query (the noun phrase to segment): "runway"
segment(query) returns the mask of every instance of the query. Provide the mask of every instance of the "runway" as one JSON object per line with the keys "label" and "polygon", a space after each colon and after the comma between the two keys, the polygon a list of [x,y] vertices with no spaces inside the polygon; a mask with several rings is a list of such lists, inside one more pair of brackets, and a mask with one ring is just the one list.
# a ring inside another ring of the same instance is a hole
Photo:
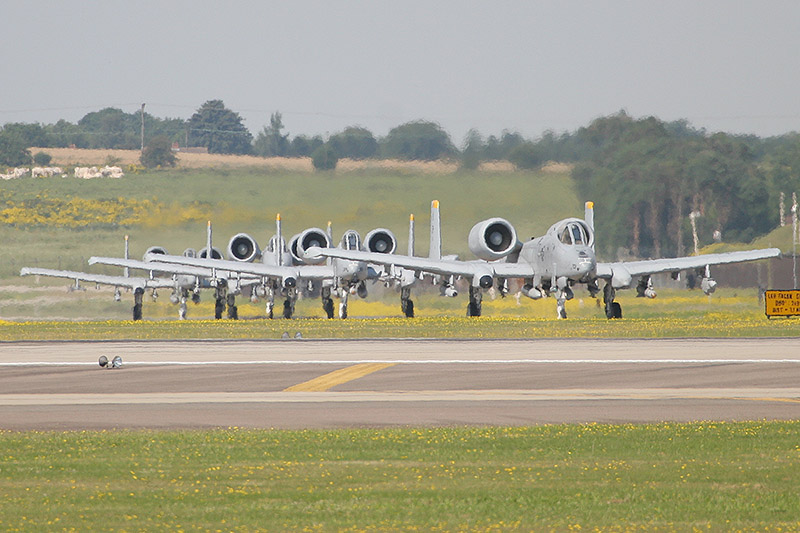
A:
{"label": "runway", "polygon": [[[518,425],[571,422],[643,423],[665,421],[780,419],[800,418],[800,339],[554,340],[288,340],[236,341],[21,342],[0,344],[0,430],[65,430],[131,428],[211,428],[215,427],[312,428],[467,425]],[[96,362],[101,355],[124,358],[121,369],[101,369]]]}

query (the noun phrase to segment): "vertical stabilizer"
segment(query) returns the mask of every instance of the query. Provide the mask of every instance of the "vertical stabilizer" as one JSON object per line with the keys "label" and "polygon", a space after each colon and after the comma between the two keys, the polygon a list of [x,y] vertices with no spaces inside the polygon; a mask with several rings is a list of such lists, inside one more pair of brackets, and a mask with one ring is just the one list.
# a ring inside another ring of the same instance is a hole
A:
{"label": "vertical stabilizer", "polygon": [[430,239],[429,258],[438,260],[441,259],[441,229],[440,224],[439,201],[437,200],[433,200],[431,206],[430,231]]}
{"label": "vertical stabilizer", "polygon": [[584,218],[587,223],[592,231],[594,231],[594,214],[593,207],[594,205],[592,201],[586,201],[585,204],[585,216]]}
{"label": "vertical stabilizer", "polygon": [[585,204],[585,214],[584,219],[589,227],[592,233],[592,240],[591,238],[592,245],[592,249],[594,249],[594,244],[595,240],[594,235],[595,231],[594,224],[594,211],[593,209],[594,205],[592,201],[586,201]]}
{"label": "vertical stabilizer", "polygon": [[[129,236],[125,234],[124,239],[124,257],[127,261],[129,258]],[[129,268],[125,266],[124,271],[124,277],[129,277]]]}
{"label": "vertical stabilizer", "polygon": [[409,229],[408,252],[408,256],[413,257],[415,254],[415,235],[414,230],[415,228],[414,215],[410,213],[409,224]]}
{"label": "vertical stabilizer", "polygon": [[212,236],[212,224],[210,220],[207,223],[207,232],[206,255],[206,259],[213,259]]}
{"label": "vertical stabilizer", "polygon": [[274,248],[275,260],[275,265],[281,266],[283,259],[283,245],[282,232],[281,215],[278,213],[276,216],[276,240]]}

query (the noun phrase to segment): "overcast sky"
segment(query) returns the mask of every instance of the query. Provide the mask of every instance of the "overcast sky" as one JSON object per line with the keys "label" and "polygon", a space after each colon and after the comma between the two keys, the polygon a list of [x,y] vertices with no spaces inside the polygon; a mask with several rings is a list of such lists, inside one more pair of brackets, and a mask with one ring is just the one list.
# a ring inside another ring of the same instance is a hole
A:
{"label": "overcast sky", "polygon": [[800,2],[792,1],[453,1],[183,1],[74,1],[2,0],[2,48],[0,52],[0,122],[54,122],[61,118],[75,122],[87,113],[110,105],[134,113],[143,103],[154,116],[187,118],[208,99],[222,99],[227,107],[239,113],[254,136],[269,120],[270,113],[279,110],[289,134],[333,134],[350,125],[362,125],[380,137],[398,124],[417,119],[435,120],[460,144],[470,127],[486,136],[507,129],[535,138],[546,130],[572,131],[596,118],[624,109],[635,117],[654,115],[667,121],[683,118],[708,130],[769,136],[800,130]]}

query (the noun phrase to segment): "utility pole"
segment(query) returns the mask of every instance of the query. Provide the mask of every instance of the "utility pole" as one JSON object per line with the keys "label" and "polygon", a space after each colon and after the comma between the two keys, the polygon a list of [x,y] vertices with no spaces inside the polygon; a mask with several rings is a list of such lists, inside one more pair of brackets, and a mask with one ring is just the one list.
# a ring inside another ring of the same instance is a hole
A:
{"label": "utility pole", "polygon": [[141,106],[141,149],[143,152],[144,148],[144,117],[145,103],[142,103]]}
{"label": "utility pole", "polygon": [[798,229],[798,210],[797,197],[796,193],[792,193],[792,205],[791,209],[792,217],[792,233],[793,255],[792,253],[793,261],[793,288],[797,290],[797,251]]}

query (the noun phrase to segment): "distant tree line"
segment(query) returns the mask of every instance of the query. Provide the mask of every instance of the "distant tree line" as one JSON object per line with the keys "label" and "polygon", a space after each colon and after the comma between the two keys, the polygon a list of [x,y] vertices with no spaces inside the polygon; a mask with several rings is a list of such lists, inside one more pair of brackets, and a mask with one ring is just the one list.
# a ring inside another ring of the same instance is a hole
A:
{"label": "distant tree line", "polygon": [[[204,103],[188,120],[144,116],[147,145],[142,161],[150,166],[175,164],[169,148],[174,141],[183,146],[204,146],[212,153],[250,154],[266,157],[311,157],[316,169],[334,169],[339,158],[394,158],[408,160],[458,160],[464,169],[474,169],[487,160],[509,160],[521,169],[537,169],[549,160],[573,164],[573,176],[580,197],[596,201],[598,248],[606,255],[660,256],[689,253],[692,240],[689,214],[694,211],[701,242],[710,243],[714,234],[728,241],[748,241],[778,225],[779,194],[800,191],[800,132],[769,138],[713,133],[691,127],[686,121],[665,122],[653,117],[635,119],[623,112],[600,118],[574,132],[556,133],[548,130],[539,139],[527,139],[511,130],[486,137],[472,129],[458,148],[438,123],[419,120],[395,126],[385,137],[377,138],[368,129],[354,125],[327,137],[288,134],[281,113],[276,111],[255,138],[244,126],[241,117],[217,99]],[[0,167],[31,164],[30,146],[139,149],[142,115],[109,108],[87,114],[75,124],[62,120],[50,125],[11,123],[0,129]]]}

